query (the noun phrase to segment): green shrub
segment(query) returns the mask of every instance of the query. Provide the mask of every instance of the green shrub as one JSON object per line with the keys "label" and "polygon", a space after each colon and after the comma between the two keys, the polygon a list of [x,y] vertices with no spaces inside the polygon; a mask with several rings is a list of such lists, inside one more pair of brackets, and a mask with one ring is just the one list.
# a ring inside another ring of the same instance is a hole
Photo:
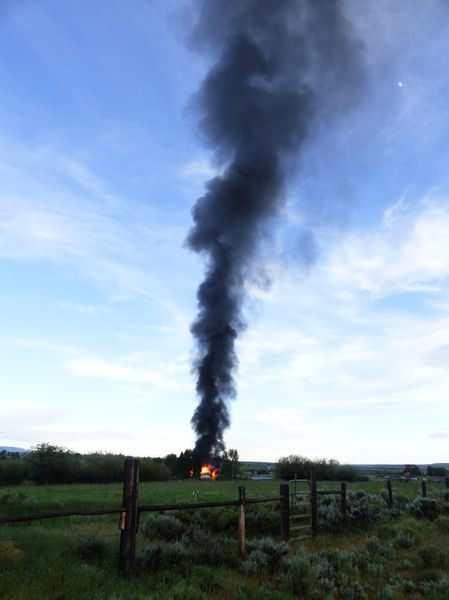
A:
{"label": "green shrub", "polygon": [[156,462],[150,459],[141,459],[140,462],[139,477],[141,482],[152,481],[164,481],[169,480],[171,476],[171,472],[169,468],[162,462]]}
{"label": "green shrub", "polygon": [[435,499],[421,496],[419,496],[407,505],[407,511],[412,515],[417,518],[422,519],[435,520],[439,516],[440,512],[440,507]]}
{"label": "green shrub", "polygon": [[320,530],[327,531],[336,531],[341,530],[343,522],[341,511],[336,499],[330,496],[324,496],[319,499],[318,512],[318,525]]}
{"label": "green shrub", "polygon": [[409,580],[404,580],[403,583],[403,590],[405,594],[410,594],[408,595],[415,593],[416,589],[416,587],[413,581]]}
{"label": "green shrub", "polygon": [[36,445],[25,457],[28,465],[30,479],[40,484],[69,483],[77,481],[79,472],[79,460],[74,453],[65,448],[45,443]]}
{"label": "green shrub", "polygon": [[276,472],[280,479],[289,480],[296,478],[301,479],[310,479],[311,466],[315,466],[318,480],[349,481],[355,481],[360,479],[356,468],[350,465],[340,465],[338,461],[334,459],[318,459],[312,460],[302,456],[295,455],[291,455],[280,458],[276,465]]}
{"label": "green shrub", "polygon": [[441,516],[437,518],[436,523],[437,527],[439,528],[441,532],[445,533],[449,533],[449,517],[445,516]]}
{"label": "green shrub", "polygon": [[181,573],[185,573],[189,571],[194,561],[194,556],[192,556],[192,552],[182,542],[176,541],[177,542],[164,544],[162,548],[160,563],[161,569],[168,570],[176,569],[177,572]]}
{"label": "green shrub", "polygon": [[[264,536],[277,535],[279,531],[279,507],[271,503],[264,505],[260,504],[254,505],[248,505],[246,513],[246,530],[248,535],[255,536],[261,535],[261,531]],[[237,514],[235,510],[232,510],[235,519],[232,523],[232,531],[235,531],[237,527],[237,521],[236,523]]]}
{"label": "green shrub", "polygon": [[329,572],[334,574],[342,571],[347,568],[352,569],[354,561],[354,556],[352,553],[344,551],[338,549],[322,550],[319,555],[319,559],[328,563],[329,567]]}
{"label": "green shrub", "polygon": [[36,510],[37,500],[36,496],[27,496],[23,491],[18,491],[13,493],[7,492],[0,496],[0,506],[2,506],[4,514],[15,514],[34,511]]}
{"label": "green shrub", "polygon": [[443,567],[446,561],[445,555],[438,547],[428,545],[418,549],[417,553],[420,559],[422,566],[427,568],[434,567]]}
{"label": "green shrub", "polygon": [[409,533],[400,531],[393,540],[393,544],[396,548],[409,549],[416,545],[416,539]]}
{"label": "green shrub", "polygon": [[281,559],[288,551],[288,545],[284,542],[277,543],[271,538],[266,537],[261,539],[247,542],[247,550],[248,556],[247,560],[244,564],[244,571],[247,573],[257,573],[266,574],[271,573],[279,568]]}
{"label": "green shrub", "polygon": [[317,581],[318,576],[316,571],[311,564],[310,558],[305,550],[301,548],[296,555],[291,558],[287,565],[283,580],[289,591],[293,592],[296,596],[301,597],[308,594]]}
{"label": "green shrub", "polygon": [[419,581],[422,582],[436,582],[440,580],[441,578],[441,572],[439,569],[433,568],[429,568],[422,570],[419,574]]}
{"label": "green shrub", "polygon": [[189,573],[193,565],[192,554],[181,542],[168,543],[162,544],[152,541],[136,559],[136,566],[137,570],[153,573],[162,572],[173,572],[184,576]]}
{"label": "green shrub", "polygon": [[152,573],[157,571],[160,569],[162,550],[161,544],[155,543],[151,543],[146,546],[145,550],[141,554],[137,556],[136,561],[136,566],[138,570],[143,570]]}
{"label": "green shrub", "polygon": [[24,458],[9,458],[0,460],[0,485],[20,485],[26,479],[28,472],[28,468]]}
{"label": "green shrub", "polygon": [[191,557],[191,562],[218,567],[224,565],[232,568],[239,566],[239,560],[237,552],[237,543],[235,539],[222,535],[200,529],[196,529],[182,538],[182,542],[189,550]]}
{"label": "green shrub", "polygon": [[106,544],[104,540],[95,537],[91,537],[86,540],[78,545],[73,551],[73,555],[88,563],[99,562],[103,561],[106,555]]}
{"label": "green shrub", "polygon": [[393,497],[393,504],[394,508],[395,508],[401,512],[405,510],[408,503],[409,503],[409,499],[407,496],[398,494],[394,494]]}
{"label": "green shrub", "polygon": [[197,587],[208,594],[210,594],[218,590],[221,586],[219,582],[219,578],[217,576],[217,570],[209,566],[201,565],[193,565],[189,574],[189,581]]}
{"label": "green shrub", "polygon": [[367,494],[363,489],[356,492],[349,492],[347,505],[348,509],[347,514],[348,520],[353,522],[356,526],[366,526],[383,518],[389,518],[390,514],[388,508],[382,498],[379,495]]}
{"label": "green shrub", "polygon": [[236,595],[232,596],[233,600],[295,600],[295,597],[285,591],[272,590],[268,588],[263,584],[260,587],[254,588],[249,582],[245,581],[238,584],[236,592]]}
{"label": "green shrub", "polygon": [[368,597],[361,583],[358,579],[356,574],[349,575],[343,572],[338,578],[337,584],[339,597],[345,600],[367,600]]}
{"label": "green shrub", "polygon": [[432,598],[432,600],[446,600],[449,596],[449,579],[447,575],[443,575],[436,579],[434,578],[434,574],[429,573],[430,577],[429,579],[421,580],[419,586],[419,590],[426,597]]}
{"label": "green shrub", "polygon": [[391,548],[388,546],[383,546],[380,542],[377,536],[372,536],[366,540],[365,544],[365,548],[368,553],[372,556],[376,556],[388,558],[391,554]]}
{"label": "green shrub", "polygon": [[412,563],[409,559],[405,558],[398,563],[398,568],[401,569],[408,569],[412,568],[413,564]]}
{"label": "green shrub", "polygon": [[376,596],[376,600],[395,600],[397,597],[397,590],[395,586],[389,584],[385,584],[381,589],[377,591]]}
{"label": "green shrub", "polygon": [[207,600],[207,596],[199,589],[193,585],[183,582],[179,582],[173,586],[167,596],[167,600]]}
{"label": "green shrub", "polygon": [[158,515],[152,514],[147,517],[141,527],[141,532],[144,537],[150,540],[163,540],[168,541],[179,540],[185,532],[186,528],[182,521],[171,515],[160,514]]}
{"label": "green shrub", "polygon": [[125,459],[124,455],[98,452],[77,457],[79,464],[77,477],[77,481],[85,483],[103,483],[122,482],[124,474],[124,463]]}

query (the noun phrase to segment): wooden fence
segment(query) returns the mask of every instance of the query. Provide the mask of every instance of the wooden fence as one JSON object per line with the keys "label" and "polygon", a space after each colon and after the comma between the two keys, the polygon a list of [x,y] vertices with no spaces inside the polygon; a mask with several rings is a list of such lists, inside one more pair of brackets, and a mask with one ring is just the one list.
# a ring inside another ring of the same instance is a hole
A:
{"label": "wooden fence", "polygon": [[[294,489],[290,491],[291,520],[300,519],[310,516],[310,526],[301,524],[300,525],[294,524],[290,529],[305,531],[315,536],[318,531],[318,500],[320,496],[329,495],[336,495],[340,496],[340,506],[343,522],[346,522],[347,508],[347,486],[346,482],[341,482],[340,489],[318,490],[317,483],[316,467],[312,467],[309,480],[302,479],[300,480],[296,479],[289,481],[294,484]],[[310,515],[293,515],[298,497],[302,498],[308,496],[308,503],[310,506]],[[297,491],[297,483],[307,483],[308,490]],[[304,535],[301,535],[291,539],[303,539]]]}
{"label": "wooden fence", "polygon": [[[215,502],[138,506],[139,479],[139,459],[125,459],[125,467],[122,506],[111,508],[86,510],[82,509],[30,514],[4,517],[0,517],[0,523],[9,523],[74,516],[89,516],[115,514],[119,514],[120,539],[119,558],[119,570],[122,575],[128,576],[132,573],[135,561],[136,541],[141,512],[160,512],[174,510],[195,510],[205,508],[236,506],[238,510],[238,528],[239,554],[243,561],[246,557],[246,505],[270,502],[279,502],[280,516],[280,534],[283,541],[290,541],[290,529],[291,507],[294,503],[294,496],[296,492],[291,492],[289,484],[281,484],[279,496],[259,498],[246,498],[244,486],[239,486],[238,491],[238,499]],[[346,483],[342,482],[339,489],[323,490],[317,490],[316,468],[312,466],[310,480],[301,480],[309,483],[309,497],[311,512],[311,524],[310,531],[314,536],[318,531],[318,497],[324,495],[339,495],[341,511],[344,521],[346,520],[347,506]],[[391,480],[386,481],[388,497],[387,501],[390,507],[394,504]],[[422,481],[422,496],[427,496],[426,481]],[[449,478],[446,478],[446,489],[449,489]]]}
{"label": "wooden fence", "polygon": [[284,541],[288,541],[290,512],[289,501],[289,485],[280,485],[280,492],[279,496],[260,498],[246,498],[244,486],[238,487],[238,499],[214,502],[138,506],[139,478],[139,459],[125,459],[125,465],[122,506],[113,508],[85,510],[70,510],[3,517],[0,517],[0,523],[11,523],[74,516],[89,516],[115,514],[119,514],[120,539],[119,556],[119,570],[122,575],[128,576],[132,573],[135,561],[136,541],[141,512],[161,512],[173,510],[195,510],[205,508],[233,506],[238,507],[238,533],[240,557],[244,560],[246,556],[246,536],[245,532],[246,518],[246,505],[270,502],[280,502],[280,529],[281,537]]}

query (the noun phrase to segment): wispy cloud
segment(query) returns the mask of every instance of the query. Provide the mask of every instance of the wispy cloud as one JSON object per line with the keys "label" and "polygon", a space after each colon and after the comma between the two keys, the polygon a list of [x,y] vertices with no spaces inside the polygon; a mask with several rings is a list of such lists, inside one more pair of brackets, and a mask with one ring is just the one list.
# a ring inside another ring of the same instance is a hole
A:
{"label": "wispy cloud", "polygon": [[429,437],[434,438],[449,438],[449,427],[445,428],[442,428],[432,433],[431,433]]}
{"label": "wispy cloud", "polygon": [[74,375],[82,377],[87,377],[118,381],[125,383],[134,383],[145,384],[156,388],[160,390],[182,390],[185,385],[185,376],[187,371],[183,363],[177,363],[173,362],[167,363],[160,361],[155,364],[148,361],[137,366],[129,363],[136,363],[135,359],[125,358],[115,361],[108,361],[99,357],[93,356],[73,358],[64,363],[64,367]]}
{"label": "wispy cloud", "polygon": [[84,279],[116,297],[140,296],[159,305],[178,323],[185,320],[179,301],[180,294],[176,292],[176,285],[191,286],[191,281],[186,276],[185,269],[176,267],[193,259],[182,246],[186,228],[158,216],[141,202],[135,203],[131,212],[130,204],[109,190],[110,186],[85,163],[65,153],[56,146],[39,146],[23,148],[11,142],[11,146],[0,143],[0,164],[6,174],[0,185],[0,257],[14,260],[32,262],[39,261],[68,267]]}
{"label": "wispy cloud", "polygon": [[401,213],[401,220],[394,217],[395,209],[387,211],[387,216],[383,224],[379,229],[362,232],[353,232],[343,237],[341,244],[334,246],[328,262],[323,268],[334,289],[341,287],[380,296],[410,291],[419,291],[438,290],[442,282],[449,277],[449,246],[446,242],[449,229],[449,210],[447,202],[425,200],[418,207],[407,214]]}

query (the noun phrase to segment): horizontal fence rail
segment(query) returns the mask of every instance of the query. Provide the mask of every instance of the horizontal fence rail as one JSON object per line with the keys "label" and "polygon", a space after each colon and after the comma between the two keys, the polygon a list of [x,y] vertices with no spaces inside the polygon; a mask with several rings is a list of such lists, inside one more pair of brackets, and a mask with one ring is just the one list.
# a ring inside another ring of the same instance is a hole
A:
{"label": "horizontal fence rail", "polygon": [[4,517],[0,517],[0,523],[8,523],[29,521],[36,520],[56,518],[75,516],[91,516],[121,513],[124,509],[121,507],[119,508],[91,509],[84,509],[68,510],[55,512],[37,513],[24,515],[20,515]]}

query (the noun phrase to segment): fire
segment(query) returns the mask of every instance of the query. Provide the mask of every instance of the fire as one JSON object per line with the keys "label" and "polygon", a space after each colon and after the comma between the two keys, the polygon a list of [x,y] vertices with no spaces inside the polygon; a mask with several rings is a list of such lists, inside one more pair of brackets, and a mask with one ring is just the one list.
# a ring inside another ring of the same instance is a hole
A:
{"label": "fire", "polygon": [[203,475],[208,475],[213,479],[217,478],[218,473],[218,469],[216,468],[212,468],[210,464],[207,464],[202,466],[200,474],[200,478]]}
{"label": "fire", "polygon": [[193,467],[189,472],[189,476],[192,477],[193,477],[194,473]]}

